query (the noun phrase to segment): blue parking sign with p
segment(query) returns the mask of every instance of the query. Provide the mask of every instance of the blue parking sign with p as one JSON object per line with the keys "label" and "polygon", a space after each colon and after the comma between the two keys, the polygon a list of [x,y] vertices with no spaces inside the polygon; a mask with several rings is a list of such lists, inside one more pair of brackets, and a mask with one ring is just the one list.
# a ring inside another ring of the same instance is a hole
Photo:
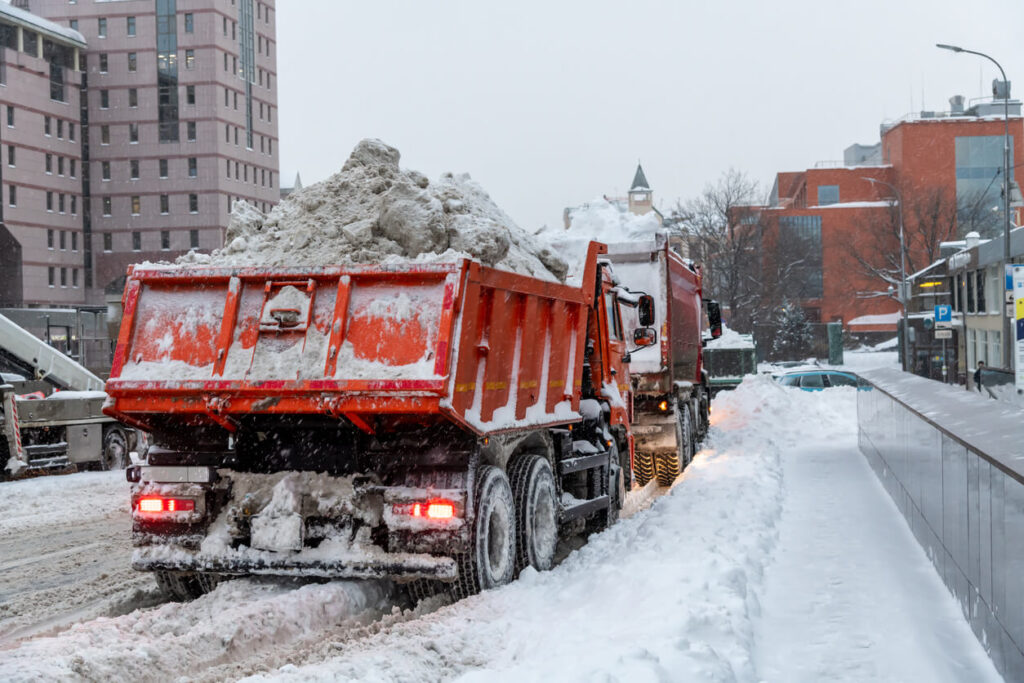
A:
{"label": "blue parking sign with p", "polygon": [[952,307],[949,305],[936,305],[934,308],[934,318],[935,322],[951,322],[952,318]]}

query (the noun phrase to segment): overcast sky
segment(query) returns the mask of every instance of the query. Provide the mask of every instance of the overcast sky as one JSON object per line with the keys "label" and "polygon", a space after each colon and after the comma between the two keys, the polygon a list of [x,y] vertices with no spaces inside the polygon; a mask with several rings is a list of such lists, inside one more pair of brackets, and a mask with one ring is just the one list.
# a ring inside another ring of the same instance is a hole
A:
{"label": "overcast sky", "polygon": [[877,143],[879,123],[923,108],[947,111],[949,96],[962,93],[969,99],[988,94],[997,69],[979,57],[937,50],[936,41],[987,52],[1002,63],[1018,97],[1024,94],[1024,0],[895,0],[750,2],[641,0],[622,2],[544,0],[494,1],[278,0],[278,40],[281,173],[287,186],[298,170],[307,185],[338,170],[359,138],[377,137],[401,149],[403,165],[433,177],[446,171],[468,171],[514,219],[527,229],[560,222],[562,209],[608,193],[625,193],[640,159],[661,208],[693,195],[731,166],[743,170],[768,187],[776,171],[805,169],[820,160],[838,160],[849,143]]}

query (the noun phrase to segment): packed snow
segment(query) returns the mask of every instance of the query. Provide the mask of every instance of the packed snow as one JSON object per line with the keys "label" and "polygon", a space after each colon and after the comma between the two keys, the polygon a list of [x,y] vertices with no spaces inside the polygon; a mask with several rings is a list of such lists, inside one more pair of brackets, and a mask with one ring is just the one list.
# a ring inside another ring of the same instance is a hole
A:
{"label": "packed snow", "polygon": [[567,266],[548,246],[519,227],[468,174],[445,173],[433,183],[420,172],[399,168],[400,151],[378,140],[366,139],[359,142],[340,171],[325,180],[295,191],[265,215],[249,203],[235,201],[222,249],[206,254],[191,252],[179,259],[178,264],[245,266],[305,266],[396,263],[411,261],[450,261],[470,257],[490,266],[551,280],[564,280]]}
{"label": "packed snow", "polygon": [[[9,680],[76,678],[99,680],[235,679],[252,674],[255,680],[672,680],[739,681],[867,680],[996,681],[998,674],[895,507],[856,448],[856,390],[842,388],[813,393],[781,387],[761,375],[715,398],[709,441],[670,492],[576,550],[551,572],[526,571],[515,583],[448,606],[435,598],[405,609],[388,583],[344,581],[299,586],[285,582],[236,580],[189,604],[164,604],[98,619],[88,615],[73,627],[44,635],[8,637],[0,651],[0,679]],[[125,483],[110,481],[107,489],[77,474],[54,486],[88,507],[124,493]],[[1,497],[5,517],[27,518],[34,481],[1,485],[30,495]],[[6,579],[21,587],[50,580],[46,562],[34,574]],[[51,521],[66,530],[73,515]],[[12,617],[4,613],[0,634]]]}
{"label": "packed snow", "polygon": [[752,335],[748,334],[742,334],[722,324],[722,334],[718,338],[708,341],[707,348],[712,349],[754,349],[755,345]]}

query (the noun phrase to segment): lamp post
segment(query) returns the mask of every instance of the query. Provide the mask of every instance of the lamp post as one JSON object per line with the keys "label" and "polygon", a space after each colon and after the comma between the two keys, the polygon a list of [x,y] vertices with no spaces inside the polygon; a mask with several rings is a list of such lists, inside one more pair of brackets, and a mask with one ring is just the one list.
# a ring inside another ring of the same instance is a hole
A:
{"label": "lamp post", "polygon": [[905,244],[903,214],[903,203],[901,194],[895,186],[885,181],[866,176],[861,178],[873,184],[878,184],[886,186],[894,193],[899,204],[899,230],[900,252],[900,268],[899,301],[903,311],[904,325],[903,348],[901,361],[904,371],[912,371],[912,366],[909,360],[909,316],[906,292],[906,273]]}
{"label": "lamp post", "polygon": [[[1009,84],[1002,66],[992,57],[984,53],[946,44],[935,44],[938,48],[958,53],[972,54],[989,60],[998,68],[1006,89],[1004,100],[1004,133],[1003,178],[1004,249],[1003,261],[1005,266],[1010,264],[1010,233],[1011,229],[1010,206],[1010,180],[1009,176],[1011,168],[1009,134]],[[1003,325],[1002,364],[1008,370],[1012,369],[1012,360],[1013,334],[1012,320],[1003,312]]]}

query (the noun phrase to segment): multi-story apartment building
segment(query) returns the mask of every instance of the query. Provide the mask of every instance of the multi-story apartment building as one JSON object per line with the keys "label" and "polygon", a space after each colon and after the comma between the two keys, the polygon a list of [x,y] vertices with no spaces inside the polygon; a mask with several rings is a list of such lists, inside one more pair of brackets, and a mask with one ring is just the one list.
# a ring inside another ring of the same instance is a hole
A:
{"label": "multi-story apartment building", "polygon": [[0,305],[82,304],[85,300],[88,247],[83,225],[82,142],[79,65],[86,43],[81,33],[0,2],[0,219]]}
{"label": "multi-story apartment building", "polygon": [[[88,199],[79,202],[80,286],[85,287],[85,302],[102,303],[104,289],[117,284],[129,264],[149,260],[166,260],[192,249],[208,250],[221,246],[233,200],[245,199],[266,211],[279,200],[275,3],[262,0],[20,0],[33,13],[51,20],[77,39],[84,63],[81,78],[86,99],[80,113],[76,102],[71,104],[78,134],[80,193]],[[22,303],[76,302],[45,295],[23,296]],[[41,232],[26,237],[30,242],[44,240],[50,221],[36,220]]]}

